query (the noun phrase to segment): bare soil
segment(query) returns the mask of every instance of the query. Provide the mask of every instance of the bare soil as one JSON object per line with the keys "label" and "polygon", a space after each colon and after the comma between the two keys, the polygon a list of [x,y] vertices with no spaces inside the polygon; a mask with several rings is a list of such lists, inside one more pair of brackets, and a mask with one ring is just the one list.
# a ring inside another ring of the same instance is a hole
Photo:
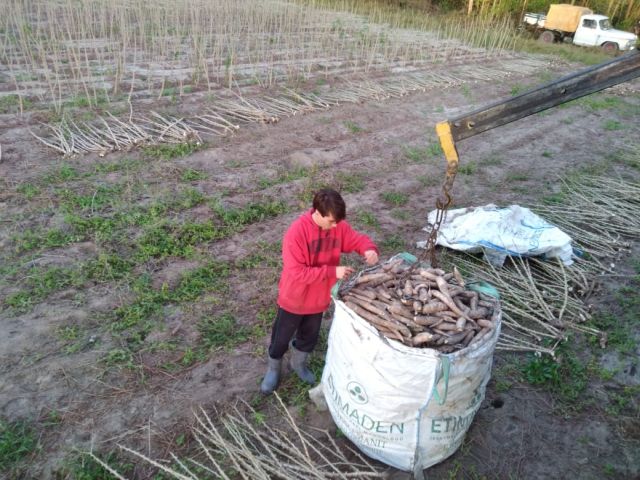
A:
{"label": "bare soil", "polygon": [[[414,251],[428,212],[433,209],[445,165],[441,155],[427,153],[436,142],[434,123],[513,94],[513,90],[541,83],[542,79],[574,70],[575,66],[555,63],[538,74],[505,78],[504,82],[481,82],[394,99],[335,107],[329,110],[282,119],[278,124],[244,127],[233,137],[211,140],[203,150],[171,161],[148,158],[138,151],[63,159],[36,142],[27,131],[40,119],[36,113],[0,117],[0,183],[0,247],[6,270],[0,271],[0,300],[25,289],[30,266],[73,268],[117,247],[115,254],[127,259],[140,230],[132,227],[118,242],[107,243],[95,235],[63,246],[20,251],[21,235],[31,229],[67,228],[59,188],[92,194],[99,186],[120,185],[121,198],[110,206],[145,205],[158,198],[175,197],[186,187],[193,187],[208,198],[220,197],[225,205],[239,207],[268,198],[282,200],[289,211],[249,225],[228,238],[200,243],[190,258],[158,257],[135,265],[132,275],[149,275],[152,289],[175,288],[182,274],[212,260],[229,264],[228,290],[206,292],[193,301],[165,305],[151,317],[152,326],[125,363],[107,361],[115,350],[125,350],[134,342],[129,332],[118,334],[109,329],[116,309],[131,302],[138,294],[127,281],[91,281],[54,290],[23,313],[7,307],[0,311],[0,416],[10,420],[25,419],[35,426],[41,447],[7,478],[72,478],[63,466],[76,448],[108,453],[119,442],[164,459],[170,450],[187,450],[191,445],[177,439],[188,430],[194,407],[231,404],[241,398],[269,412],[270,402],[258,396],[258,387],[264,367],[270,320],[268,314],[276,298],[279,269],[278,244],[287,226],[307,205],[309,192],[322,183],[342,186],[352,222],[380,244],[385,258],[401,250]],[[607,412],[602,405],[591,405],[576,412],[560,407],[549,391],[513,379],[508,390],[493,381],[461,451],[426,472],[427,478],[640,478],[640,426],[638,416],[621,418]],[[598,95],[600,99],[618,98],[611,108],[594,108],[579,102],[539,114],[461,142],[459,146],[461,165],[469,168],[455,180],[455,206],[531,204],[559,189],[558,177],[584,167],[615,175],[633,170],[611,159],[619,149],[637,143],[640,126],[640,84],[636,82]],[[247,339],[228,348],[209,349],[204,357],[182,364],[188,348],[196,349],[203,342],[199,322],[230,312],[240,328],[252,329]],[[636,356],[605,352],[602,362],[610,369],[627,372],[608,386],[591,378],[589,391],[640,384]],[[282,388],[302,424],[334,428],[330,416],[294,401],[295,384],[290,378]],[[177,218],[203,223],[213,215],[209,202],[167,213]],[[523,361],[523,355],[496,353],[496,372]],[[408,195],[407,205],[393,206],[382,199],[383,191]],[[593,300],[607,307],[618,283],[612,283]],[[71,166],[82,177],[55,181],[51,175]],[[105,172],[95,168],[132,160],[143,160],[132,167]],[[266,182],[300,167],[308,168],[305,177]],[[203,178],[186,182],[180,179],[189,168],[204,173]],[[23,185],[37,184],[39,191],[28,200]],[[249,268],[239,267],[238,261],[261,254]],[[420,148],[425,153],[415,162],[407,152]],[[619,270],[632,275],[628,254]],[[138,466],[131,475],[145,477],[150,471]],[[389,471],[391,478],[406,478],[405,473]],[[77,330],[71,340],[60,332]],[[180,109],[198,108],[186,102]]]}

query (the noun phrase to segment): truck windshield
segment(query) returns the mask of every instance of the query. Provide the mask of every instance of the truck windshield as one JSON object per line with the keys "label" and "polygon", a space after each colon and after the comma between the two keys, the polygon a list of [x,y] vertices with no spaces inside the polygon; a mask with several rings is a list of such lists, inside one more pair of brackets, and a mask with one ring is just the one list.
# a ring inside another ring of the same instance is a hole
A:
{"label": "truck windshield", "polygon": [[606,30],[611,29],[610,19],[604,19],[599,21],[600,29],[602,30]]}

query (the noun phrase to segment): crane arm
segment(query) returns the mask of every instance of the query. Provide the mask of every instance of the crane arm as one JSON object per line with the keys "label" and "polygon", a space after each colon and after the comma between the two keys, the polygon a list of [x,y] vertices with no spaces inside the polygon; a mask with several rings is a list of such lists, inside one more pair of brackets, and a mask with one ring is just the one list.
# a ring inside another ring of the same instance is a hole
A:
{"label": "crane arm", "polygon": [[438,136],[451,134],[451,141],[456,142],[494,128],[558,105],[624,82],[640,76],[640,51],[636,50],[632,53],[625,55],[571,74],[543,85],[511,98],[499,101],[458,117],[439,123],[436,128]]}

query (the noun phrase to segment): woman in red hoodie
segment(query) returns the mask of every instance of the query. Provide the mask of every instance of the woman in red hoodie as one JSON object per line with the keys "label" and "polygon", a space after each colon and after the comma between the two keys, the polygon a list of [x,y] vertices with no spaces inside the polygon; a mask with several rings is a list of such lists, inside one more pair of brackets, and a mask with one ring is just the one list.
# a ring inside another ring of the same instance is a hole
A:
{"label": "woman in red hoodie", "polygon": [[268,369],[261,385],[261,391],[267,395],[277,388],[280,378],[282,359],[293,338],[290,366],[304,382],[315,384],[315,375],[307,368],[307,358],[317,344],[323,313],[329,305],[331,288],[340,279],[346,279],[354,270],[349,266],[339,266],[341,253],[356,252],[363,256],[367,264],[372,265],[378,262],[378,249],[368,236],[357,232],[345,221],[346,213],[345,202],[339,193],[331,189],[322,189],[315,194],[312,208],[293,222],[285,234],[282,247],[283,268],[279,284],[278,309],[272,332],[269,350]]}

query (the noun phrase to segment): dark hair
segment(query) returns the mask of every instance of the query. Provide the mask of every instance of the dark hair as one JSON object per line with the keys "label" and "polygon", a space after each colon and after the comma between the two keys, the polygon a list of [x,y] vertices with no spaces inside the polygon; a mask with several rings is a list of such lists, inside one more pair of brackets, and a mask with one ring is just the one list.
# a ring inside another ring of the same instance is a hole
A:
{"label": "dark hair", "polygon": [[329,215],[332,215],[337,222],[346,219],[346,205],[341,195],[335,190],[326,188],[320,190],[314,195],[313,204],[313,208],[319,212],[324,217]]}

